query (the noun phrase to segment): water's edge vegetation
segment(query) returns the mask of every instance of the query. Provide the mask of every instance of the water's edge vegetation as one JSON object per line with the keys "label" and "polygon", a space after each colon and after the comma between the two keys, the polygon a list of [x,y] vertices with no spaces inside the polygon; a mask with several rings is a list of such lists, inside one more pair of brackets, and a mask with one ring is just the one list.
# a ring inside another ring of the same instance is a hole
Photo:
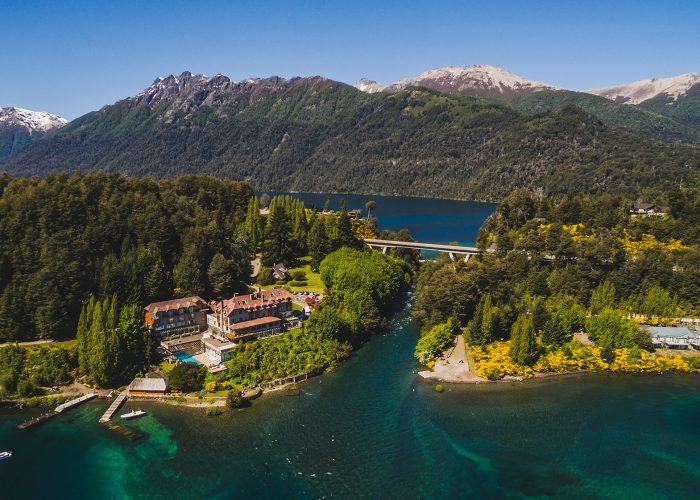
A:
{"label": "water's edge vegetation", "polygon": [[555,204],[522,189],[509,195],[482,227],[477,240],[486,253],[465,263],[443,258],[423,264],[419,275],[414,315],[423,325],[424,333],[414,352],[416,359],[431,368],[438,357],[455,342],[453,334],[463,332],[475,373],[484,380],[499,380],[506,376],[526,378],[539,374],[587,370],[643,373],[700,372],[700,356],[680,356],[689,352],[654,349],[649,331],[643,325],[676,325],[681,317],[696,317],[700,309],[700,221],[697,214],[700,206],[700,191],[687,189],[673,193],[669,215],[661,217],[632,217],[629,213],[629,201],[621,197],[569,197]]}

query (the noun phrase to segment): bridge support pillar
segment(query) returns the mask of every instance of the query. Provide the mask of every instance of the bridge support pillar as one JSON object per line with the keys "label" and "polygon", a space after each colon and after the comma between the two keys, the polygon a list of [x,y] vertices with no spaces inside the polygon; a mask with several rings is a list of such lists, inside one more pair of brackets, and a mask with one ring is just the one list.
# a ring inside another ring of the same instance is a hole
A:
{"label": "bridge support pillar", "polygon": [[382,249],[382,253],[385,254],[387,253],[388,249],[387,245],[386,247],[385,245]]}
{"label": "bridge support pillar", "polygon": [[453,252],[448,252],[449,256],[452,261],[455,261],[455,257]]}
{"label": "bridge support pillar", "polygon": [[471,256],[471,254],[465,254],[464,258],[464,262],[467,263]]}

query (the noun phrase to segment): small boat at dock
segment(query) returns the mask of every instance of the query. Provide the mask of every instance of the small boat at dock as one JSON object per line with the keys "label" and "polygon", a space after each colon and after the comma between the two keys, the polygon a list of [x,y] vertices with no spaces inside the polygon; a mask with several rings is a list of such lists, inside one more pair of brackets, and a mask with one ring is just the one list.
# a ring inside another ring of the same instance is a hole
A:
{"label": "small boat at dock", "polygon": [[142,410],[134,410],[134,411],[127,413],[123,414],[120,418],[127,420],[137,418],[147,414],[146,413],[146,412]]}
{"label": "small boat at dock", "polygon": [[4,451],[0,452],[0,460],[3,460],[8,459],[12,457],[12,452],[10,451]]}

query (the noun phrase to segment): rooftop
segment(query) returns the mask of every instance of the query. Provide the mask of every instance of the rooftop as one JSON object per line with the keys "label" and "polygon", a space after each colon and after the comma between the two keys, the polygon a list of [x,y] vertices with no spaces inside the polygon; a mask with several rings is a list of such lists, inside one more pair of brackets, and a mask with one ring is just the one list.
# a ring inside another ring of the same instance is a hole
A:
{"label": "rooftop", "polygon": [[[289,292],[283,289],[274,289],[272,290],[262,290],[256,293],[235,296],[229,299],[223,301],[223,305],[224,313],[228,315],[236,309],[247,309],[267,307],[274,304],[293,300],[293,295]],[[212,301],[209,306],[217,313],[219,312],[221,303],[217,301]]]}
{"label": "rooftop", "polygon": [[136,391],[154,391],[165,392],[167,387],[165,379],[161,378],[135,378],[129,386],[129,390]]}
{"label": "rooftop", "polygon": [[190,296],[192,297],[187,297],[152,303],[147,306],[143,309],[153,315],[159,312],[182,309],[181,308],[186,309],[190,307],[193,307],[197,309],[203,309],[207,307],[206,301],[198,296]]}
{"label": "rooftop", "polygon": [[232,324],[234,331],[238,330],[251,327],[263,325],[276,323],[277,322],[281,322],[280,318],[272,316],[264,317],[242,322]]}
{"label": "rooftop", "polygon": [[209,346],[217,350],[223,351],[227,351],[234,348],[236,344],[229,342],[223,342],[213,337],[209,337],[202,340],[204,344]]}
{"label": "rooftop", "polygon": [[653,337],[688,337],[700,339],[700,332],[691,330],[686,327],[673,327],[651,326],[647,326],[646,329],[650,332]]}

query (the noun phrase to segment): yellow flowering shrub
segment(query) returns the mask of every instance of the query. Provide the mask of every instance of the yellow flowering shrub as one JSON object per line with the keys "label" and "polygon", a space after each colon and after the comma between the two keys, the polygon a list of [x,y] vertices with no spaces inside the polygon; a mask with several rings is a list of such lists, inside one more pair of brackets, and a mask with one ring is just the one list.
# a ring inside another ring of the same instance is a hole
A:
{"label": "yellow flowering shrub", "polygon": [[621,243],[624,250],[627,254],[635,255],[644,250],[651,249],[659,249],[670,253],[687,249],[688,247],[684,245],[681,240],[671,239],[666,243],[657,240],[655,236],[651,234],[643,234],[640,240],[635,240],[631,234],[625,228],[623,238],[621,239]]}
{"label": "yellow flowering shrub", "polygon": [[584,224],[580,223],[576,223],[578,224],[566,225],[567,224],[562,225],[562,229],[567,232],[568,232],[573,242],[583,241],[592,239],[595,235],[591,232],[592,233],[588,235]]}
{"label": "yellow flowering shrub", "polygon": [[651,317],[636,317],[632,319],[637,323],[641,325],[660,326],[675,326],[679,323],[675,319],[671,318],[663,317],[653,316]]}
{"label": "yellow flowering shrub", "polygon": [[498,380],[508,375],[526,378],[532,377],[534,373],[533,369],[527,366],[516,364],[511,360],[509,355],[510,341],[497,341],[484,347],[472,346],[470,350],[471,355],[475,362],[477,375],[488,380]]}
{"label": "yellow flowering shrub", "polygon": [[605,370],[609,368],[608,363],[601,357],[602,349],[599,347],[587,346],[580,343],[570,343],[571,359],[575,361],[578,368],[582,369],[597,370]]}
{"label": "yellow flowering shrub", "polygon": [[575,370],[579,368],[577,361],[566,356],[562,350],[553,350],[541,356],[533,367],[534,371],[539,373],[564,372]]}
{"label": "yellow flowering shrub", "polygon": [[217,383],[214,381],[212,381],[205,384],[205,390],[208,392],[216,392]]}
{"label": "yellow flowering shrub", "polygon": [[633,349],[617,349],[615,359],[610,366],[610,370],[616,372],[643,373],[649,373],[673,371],[686,372],[695,372],[682,357],[678,355],[658,356],[642,350],[635,353]]}
{"label": "yellow flowering shrub", "polygon": [[532,368],[513,363],[508,354],[510,341],[497,341],[485,347],[469,346],[470,353],[475,362],[477,375],[488,380],[499,380],[508,375],[526,378],[532,377],[536,373],[558,373],[582,370],[623,372],[627,373],[692,372],[700,372],[700,369],[694,368],[690,361],[678,355],[659,356],[637,348],[615,349],[615,360],[608,364],[601,356],[601,347],[586,346],[579,342],[574,341],[561,348],[551,350],[541,356]]}

